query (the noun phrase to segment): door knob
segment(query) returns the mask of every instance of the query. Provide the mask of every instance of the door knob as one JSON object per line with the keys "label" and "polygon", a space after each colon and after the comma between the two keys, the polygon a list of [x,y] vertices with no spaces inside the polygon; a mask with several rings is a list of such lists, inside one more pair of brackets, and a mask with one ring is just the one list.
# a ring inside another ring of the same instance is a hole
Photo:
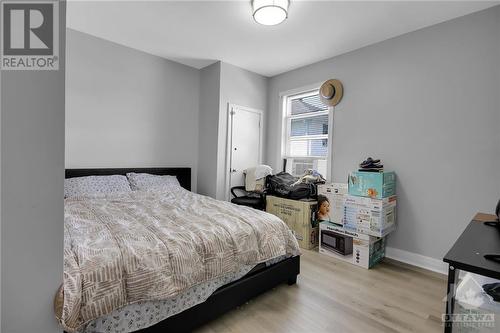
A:
{"label": "door knob", "polygon": [[232,169],[231,172],[236,172],[237,170],[236,169]]}

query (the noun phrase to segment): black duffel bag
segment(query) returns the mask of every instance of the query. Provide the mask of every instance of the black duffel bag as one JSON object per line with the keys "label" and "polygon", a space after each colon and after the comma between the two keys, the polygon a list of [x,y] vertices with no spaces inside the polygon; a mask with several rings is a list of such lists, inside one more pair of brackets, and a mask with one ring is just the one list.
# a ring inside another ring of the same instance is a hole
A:
{"label": "black duffel bag", "polygon": [[300,199],[309,198],[315,198],[317,194],[317,189],[316,184],[302,183],[300,183],[292,187],[291,191],[289,193],[288,198],[296,200]]}
{"label": "black duffel bag", "polygon": [[273,195],[283,197],[288,197],[289,194],[292,188],[292,184],[298,179],[288,173],[284,172],[279,173],[274,175],[270,175],[266,177],[266,192]]}
{"label": "black duffel bag", "polygon": [[294,186],[292,184],[296,182],[299,179],[285,172],[281,172],[275,175],[271,175],[267,176],[266,181],[266,190],[267,194],[273,195],[277,196],[296,200],[301,199],[315,197],[316,195],[316,185],[312,184],[300,183]]}

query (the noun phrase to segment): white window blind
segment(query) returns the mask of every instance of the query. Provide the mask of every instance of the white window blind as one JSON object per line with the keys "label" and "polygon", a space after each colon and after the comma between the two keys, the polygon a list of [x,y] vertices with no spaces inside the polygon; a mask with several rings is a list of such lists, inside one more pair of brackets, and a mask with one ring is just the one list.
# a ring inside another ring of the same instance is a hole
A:
{"label": "white window blind", "polygon": [[301,175],[308,169],[316,169],[325,176],[327,168],[329,117],[329,112],[327,107],[320,100],[317,90],[316,90],[286,97],[285,109],[285,154],[284,158],[287,158],[287,172],[297,176]]}

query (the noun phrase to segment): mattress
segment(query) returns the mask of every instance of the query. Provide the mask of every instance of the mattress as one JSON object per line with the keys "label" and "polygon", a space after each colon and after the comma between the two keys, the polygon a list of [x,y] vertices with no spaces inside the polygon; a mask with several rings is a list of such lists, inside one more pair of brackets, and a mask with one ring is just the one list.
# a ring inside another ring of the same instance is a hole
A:
{"label": "mattress", "polygon": [[[83,333],[125,333],[132,332],[149,327],[179,313],[205,301],[218,289],[245,276],[255,268],[262,264],[253,267],[248,265],[226,275],[208,282],[202,283],[187,290],[175,297],[159,301],[152,301],[140,302],[126,306],[107,315],[94,320],[87,324],[80,332]],[[269,266],[284,260],[287,256],[281,256],[265,262],[265,266]]]}
{"label": "mattress", "polygon": [[[127,318],[135,314],[144,319],[144,311],[148,317],[141,325],[154,323],[204,300],[219,287],[243,276],[257,265],[282,256],[292,256],[300,254],[296,239],[285,223],[275,216],[267,213],[202,196],[177,187],[162,191],[137,191],[116,195],[99,195],[65,200],[65,227],[64,280],[56,299],[56,316],[65,330],[69,332],[78,332],[84,329],[88,332],[97,332],[103,329],[102,317],[106,317],[106,327],[117,329],[126,322],[128,331],[137,329],[137,322]],[[129,306],[133,307],[134,311],[121,311]]]}

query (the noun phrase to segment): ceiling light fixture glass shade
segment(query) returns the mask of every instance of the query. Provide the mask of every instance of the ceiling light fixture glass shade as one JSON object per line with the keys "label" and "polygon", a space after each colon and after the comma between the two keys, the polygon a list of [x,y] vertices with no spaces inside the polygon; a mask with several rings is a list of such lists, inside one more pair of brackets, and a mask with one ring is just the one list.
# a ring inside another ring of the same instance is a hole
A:
{"label": "ceiling light fixture glass shade", "polygon": [[287,18],[288,14],[289,0],[252,0],[253,12],[253,16],[256,22],[265,25],[276,25],[282,22]]}

